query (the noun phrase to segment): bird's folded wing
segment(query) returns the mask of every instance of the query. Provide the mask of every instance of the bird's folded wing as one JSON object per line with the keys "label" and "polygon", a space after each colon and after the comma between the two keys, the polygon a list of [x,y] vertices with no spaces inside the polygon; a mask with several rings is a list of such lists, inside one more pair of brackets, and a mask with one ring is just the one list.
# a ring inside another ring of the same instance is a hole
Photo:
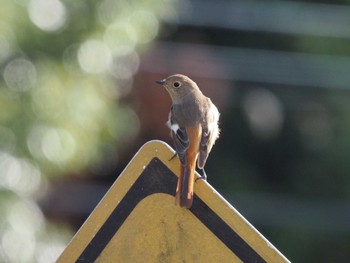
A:
{"label": "bird's folded wing", "polygon": [[183,128],[179,127],[176,131],[172,130],[172,136],[174,143],[175,149],[179,157],[181,164],[184,165],[186,164],[186,150],[188,149],[189,145],[189,141],[187,133],[185,128]]}

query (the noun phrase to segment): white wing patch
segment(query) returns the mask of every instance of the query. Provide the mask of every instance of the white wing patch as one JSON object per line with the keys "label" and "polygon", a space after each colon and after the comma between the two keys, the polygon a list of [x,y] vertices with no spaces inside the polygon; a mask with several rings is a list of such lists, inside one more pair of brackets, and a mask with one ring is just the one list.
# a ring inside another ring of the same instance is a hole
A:
{"label": "white wing patch", "polygon": [[220,131],[218,125],[219,118],[220,114],[214,104],[212,104],[212,108],[211,112],[212,112],[211,120],[209,120],[208,127],[209,132],[210,136],[208,148],[209,152],[210,152],[212,147],[215,143],[216,139],[219,137]]}
{"label": "white wing patch", "polygon": [[179,128],[180,128],[178,124],[177,123],[173,123],[172,125],[171,120],[171,112],[169,115],[168,121],[166,123],[167,126],[176,134]]}
{"label": "white wing patch", "polygon": [[175,123],[173,124],[169,125],[171,126],[168,125],[171,130],[176,134],[179,128],[179,125]]}

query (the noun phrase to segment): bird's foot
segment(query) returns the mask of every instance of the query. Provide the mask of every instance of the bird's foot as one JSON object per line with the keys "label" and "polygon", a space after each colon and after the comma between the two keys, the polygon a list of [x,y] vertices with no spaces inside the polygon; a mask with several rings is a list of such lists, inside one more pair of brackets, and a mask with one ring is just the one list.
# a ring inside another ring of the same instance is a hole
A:
{"label": "bird's foot", "polygon": [[197,180],[202,180],[206,181],[207,180],[207,176],[205,171],[203,167],[202,172],[204,173],[199,177],[197,177],[195,181],[197,182]]}

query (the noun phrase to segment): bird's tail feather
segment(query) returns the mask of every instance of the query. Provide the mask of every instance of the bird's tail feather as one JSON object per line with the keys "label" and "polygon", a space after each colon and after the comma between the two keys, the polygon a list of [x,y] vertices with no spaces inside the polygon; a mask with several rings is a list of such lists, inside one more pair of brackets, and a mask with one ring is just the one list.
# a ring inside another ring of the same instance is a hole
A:
{"label": "bird's tail feather", "polygon": [[202,131],[202,127],[198,123],[198,125],[191,127],[186,128],[186,132],[188,136],[190,143],[189,147],[186,151],[186,163],[183,165],[181,165],[181,169],[178,181],[176,193],[176,197],[175,202],[182,207],[190,208],[192,206],[193,198],[193,194],[194,182],[196,163]]}
{"label": "bird's tail feather", "polygon": [[179,178],[178,183],[176,194],[176,204],[181,205],[179,206],[189,208],[192,206],[193,198],[193,188],[195,172],[195,161],[194,164],[185,164],[187,165],[181,167],[181,170]]}

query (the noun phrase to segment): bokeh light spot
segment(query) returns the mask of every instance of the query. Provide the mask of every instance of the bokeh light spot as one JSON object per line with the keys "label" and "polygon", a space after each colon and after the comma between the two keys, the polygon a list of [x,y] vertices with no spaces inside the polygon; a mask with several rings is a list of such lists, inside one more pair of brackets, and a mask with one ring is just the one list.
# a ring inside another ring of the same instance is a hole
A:
{"label": "bokeh light spot", "polygon": [[154,39],[156,36],[158,32],[159,28],[159,23],[156,17],[150,12],[141,10],[142,11],[137,11],[131,16],[130,21],[130,22],[137,31],[137,38],[139,43],[147,43]]}
{"label": "bokeh light spot", "polygon": [[282,105],[277,97],[273,93],[266,89],[261,88],[253,91],[248,94],[244,100],[243,103],[244,110],[248,120],[248,122],[253,133],[258,137],[262,139],[270,139],[276,136],[280,133],[283,123],[284,117],[282,109]]}
{"label": "bokeh light spot", "polygon": [[37,257],[37,262],[40,263],[55,262],[55,260],[59,257],[66,247],[62,241],[56,240],[49,240],[52,242],[43,244],[39,244],[38,249]]}
{"label": "bokeh light spot", "polygon": [[73,158],[76,150],[76,142],[74,138],[71,133],[63,129],[57,129],[38,125],[33,128],[30,132],[27,138],[27,144],[30,151],[36,158],[48,160],[53,163],[59,165],[65,164]]}
{"label": "bokeh light spot", "polygon": [[33,235],[40,230],[44,222],[44,217],[39,207],[34,202],[26,201],[19,200],[12,205],[10,210],[8,214],[8,219],[9,223],[14,230],[20,235],[26,235],[28,236]]}
{"label": "bokeh light spot", "polygon": [[40,118],[51,119],[55,119],[63,113],[65,109],[62,105],[64,104],[66,94],[64,89],[61,88],[63,84],[58,78],[54,76],[50,76],[45,82],[49,84],[45,85],[41,85],[41,87],[37,88],[32,91],[32,106],[35,114]]}
{"label": "bokeh light spot", "polygon": [[46,158],[52,162],[59,164],[65,163],[70,160],[73,156],[75,152],[76,147],[75,140],[72,135],[68,132],[64,130],[60,129],[48,129],[44,135],[42,142],[42,150]]}
{"label": "bokeh light spot", "polygon": [[22,159],[19,159],[9,154],[4,152],[0,152],[0,187],[11,190],[19,195],[28,196],[36,192],[40,187],[42,180],[42,176],[40,170],[36,167],[27,161]]}
{"label": "bokeh light spot", "polygon": [[35,246],[36,244],[34,235],[19,235],[17,232],[10,228],[7,228],[5,232],[1,238],[1,245],[3,249],[5,256],[8,260],[7,262],[30,262],[34,255],[35,251]]}
{"label": "bokeh light spot", "polygon": [[47,129],[46,127],[39,125],[37,125],[33,127],[28,134],[27,139],[27,146],[31,154],[37,159],[41,159],[41,160],[45,159],[45,157],[42,151],[41,142],[42,139]]}
{"label": "bokeh light spot", "polygon": [[32,62],[26,59],[20,58],[13,60],[6,65],[3,75],[6,83],[9,88],[15,91],[19,92],[23,92],[28,90],[34,87],[37,83],[37,74],[36,69]]}
{"label": "bokeh light spot", "polygon": [[32,22],[39,28],[44,31],[56,31],[62,28],[65,24],[67,20],[67,11],[65,7],[61,1],[57,0],[31,0],[28,7],[29,16]]}
{"label": "bokeh light spot", "polygon": [[139,67],[140,62],[138,54],[136,52],[132,52],[126,55],[122,56],[121,56],[113,60],[113,62],[111,65],[110,69],[110,73],[114,76],[119,79],[127,79],[132,77],[137,71]]}
{"label": "bokeh light spot", "polygon": [[78,125],[85,128],[91,132],[99,131],[100,129],[98,121],[101,117],[106,109],[106,106],[101,96],[96,88],[91,85],[87,83],[85,87],[84,92],[79,88],[72,88],[68,101],[68,108],[71,119]]}
{"label": "bokeh light spot", "polygon": [[109,26],[106,30],[104,36],[104,41],[112,51],[113,55],[118,56],[127,54],[134,50],[137,40],[137,34],[134,29],[130,24],[126,23],[115,22]]}
{"label": "bokeh light spot", "polygon": [[78,60],[81,68],[86,72],[92,74],[97,74],[105,72],[109,67],[113,58],[109,49],[103,42],[95,40],[88,40],[81,45],[78,52]]}

